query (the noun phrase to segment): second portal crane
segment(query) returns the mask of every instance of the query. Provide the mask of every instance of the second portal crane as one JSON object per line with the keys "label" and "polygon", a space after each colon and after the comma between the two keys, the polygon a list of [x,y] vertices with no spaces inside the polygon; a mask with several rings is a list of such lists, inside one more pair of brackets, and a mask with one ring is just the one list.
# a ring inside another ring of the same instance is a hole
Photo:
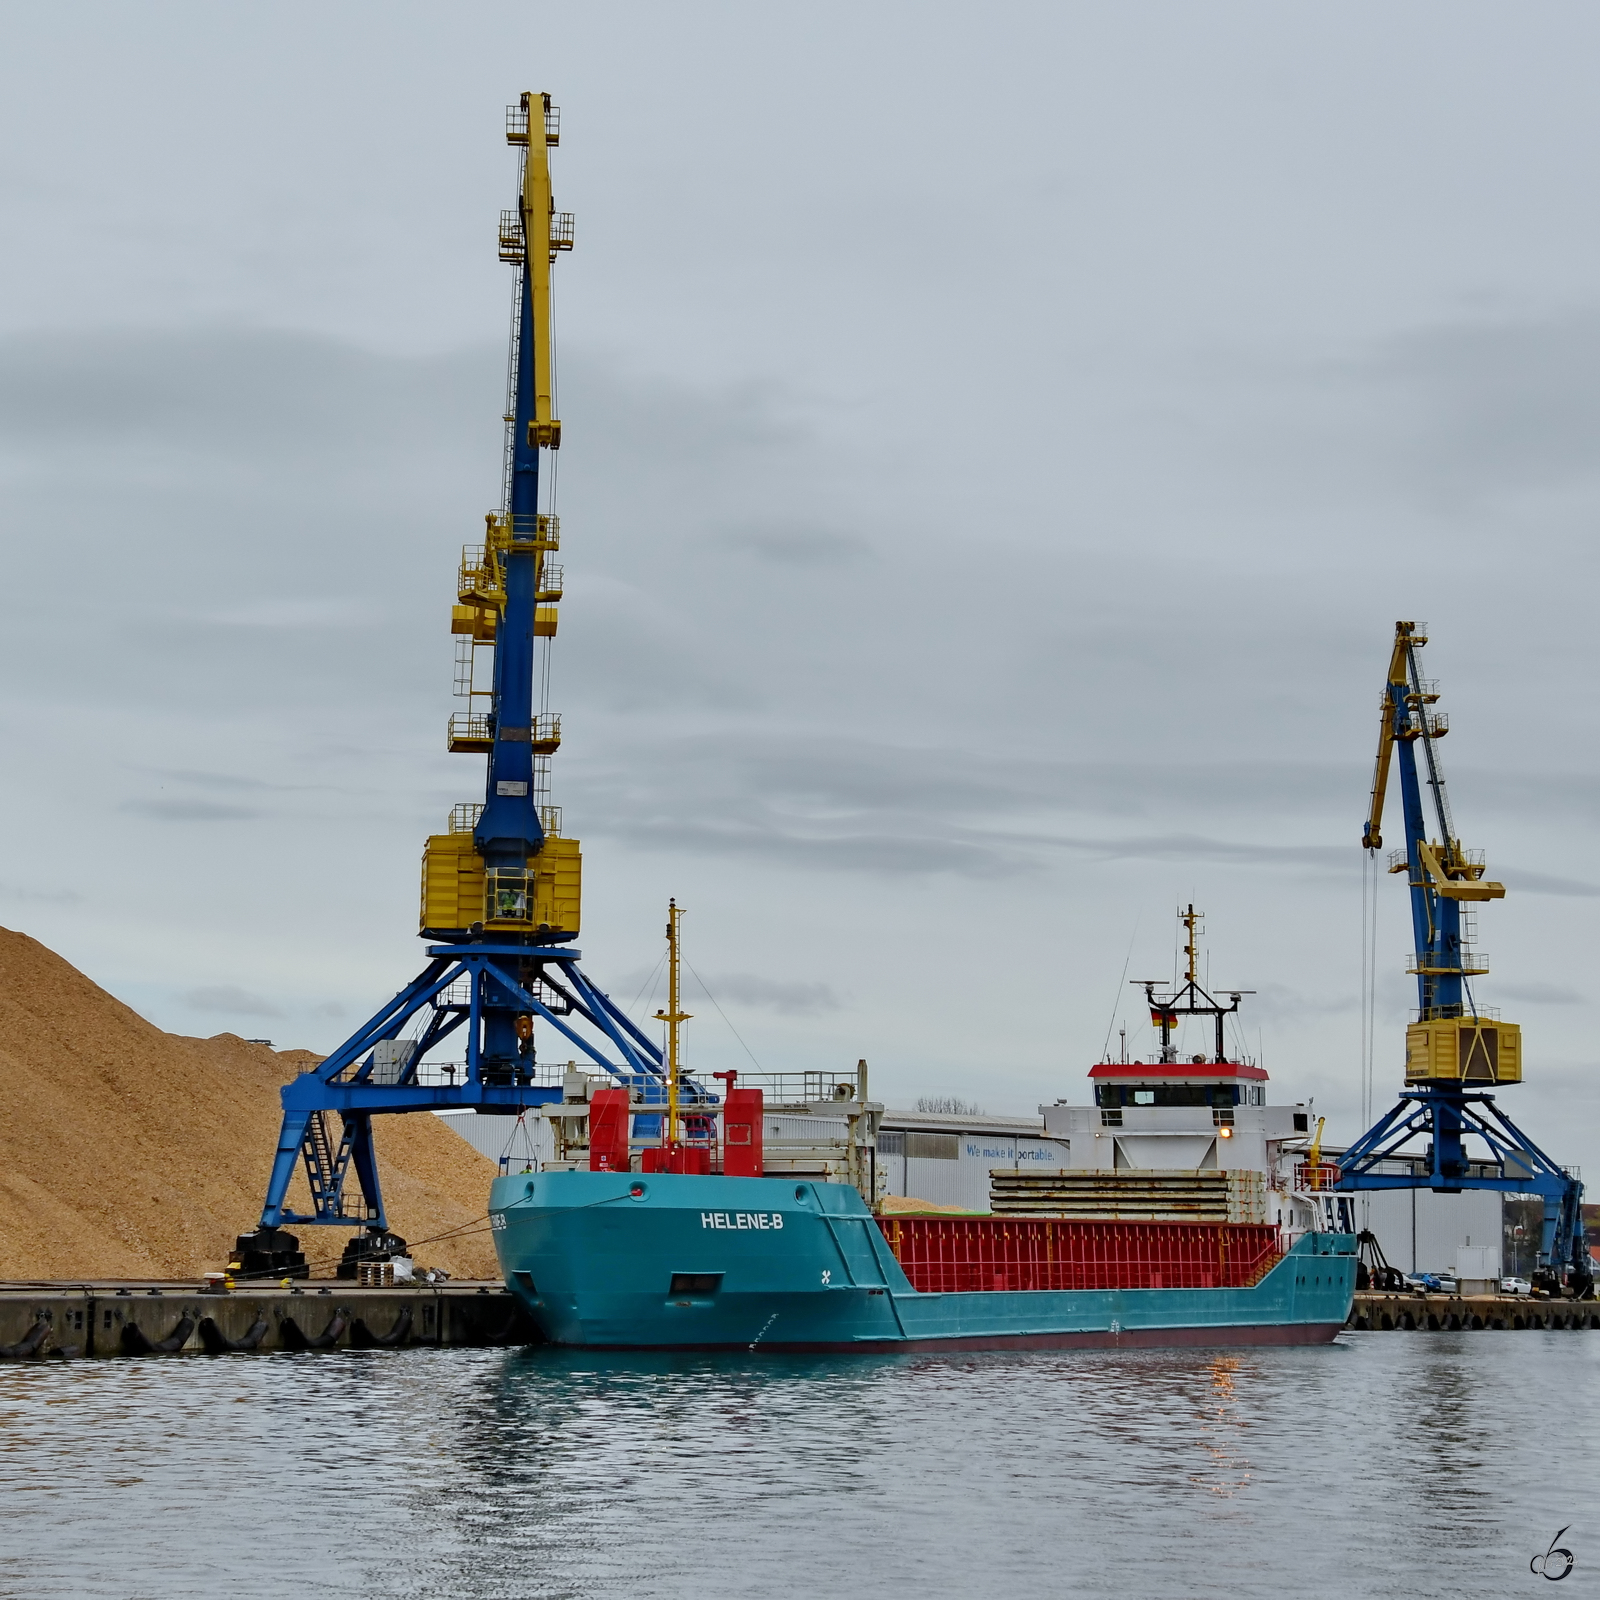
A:
{"label": "second portal crane", "polygon": [[[1521,1029],[1476,1002],[1471,979],[1488,973],[1488,962],[1475,947],[1475,906],[1505,896],[1504,886],[1486,878],[1483,855],[1463,848],[1457,836],[1436,744],[1450,726],[1437,706],[1438,684],[1422,677],[1417,652],[1428,643],[1424,625],[1400,620],[1396,630],[1382,702],[1376,767],[1362,841],[1367,851],[1378,851],[1391,764],[1399,767],[1405,845],[1389,858],[1389,870],[1408,878],[1414,938],[1408,970],[1418,979],[1418,1008],[1406,1031],[1405,1089],[1398,1103],[1340,1157],[1339,1191],[1427,1187],[1446,1194],[1473,1188],[1539,1195],[1545,1203],[1537,1279],[1540,1287],[1587,1296],[1594,1290],[1582,1219],[1582,1183],[1542,1151],[1498,1106],[1491,1089],[1523,1081]],[[1430,811],[1438,836],[1429,838]],[[1427,1140],[1420,1154],[1411,1142]]]}

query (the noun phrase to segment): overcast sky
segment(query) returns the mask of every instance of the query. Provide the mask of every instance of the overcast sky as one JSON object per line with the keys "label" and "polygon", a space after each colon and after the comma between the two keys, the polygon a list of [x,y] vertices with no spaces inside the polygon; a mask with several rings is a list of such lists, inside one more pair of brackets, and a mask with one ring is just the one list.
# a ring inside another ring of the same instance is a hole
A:
{"label": "overcast sky", "polygon": [[[1281,1100],[1315,1099],[1347,1140],[1360,1120],[1361,827],[1393,621],[1426,620],[1453,730],[1442,748],[1461,837],[1513,891],[1482,914],[1483,999],[1524,1024],[1529,1082],[1506,1103],[1561,1160],[1583,1162],[1600,1129],[1594,1082],[1597,769],[1594,534],[1600,499],[1600,12],[1580,4],[875,4],[11,5],[0,60],[0,466],[4,511],[0,922],[39,937],[165,1028],[327,1048],[416,968],[417,857],[454,802],[481,795],[481,760],[447,755],[454,562],[497,498],[509,271],[495,257],[495,220],[516,189],[502,112],[526,88],[562,106],[556,201],[577,214],[577,247],[557,271],[566,585],[551,704],[566,717],[553,794],[585,848],[585,966],[627,1003],[655,964],[668,894],[687,906],[687,954],[767,1068],[873,1066],[878,1095],[961,1094],[1001,1113],[1086,1094],[1084,1076],[1120,1013],[1143,1055],[1151,1033],[1122,978],[1171,974],[1177,904],[1205,909],[1212,976],[1257,991],[1244,1017]],[[1378,1101],[1399,1087],[1411,931],[1400,880],[1378,881]],[[749,1061],[714,1007],[690,992],[692,1060],[704,1070]]]}

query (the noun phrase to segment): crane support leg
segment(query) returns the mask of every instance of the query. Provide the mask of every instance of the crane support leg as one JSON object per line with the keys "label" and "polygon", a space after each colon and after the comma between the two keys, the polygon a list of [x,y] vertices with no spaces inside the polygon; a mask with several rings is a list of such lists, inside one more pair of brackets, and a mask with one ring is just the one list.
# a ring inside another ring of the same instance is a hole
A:
{"label": "crane support leg", "polygon": [[285,1111],[260,1223],[261,1229],[277,1228],[284,1221],[287,1191],[300,1155],[310,1116],[310,1111]]}
{"label": "crane support leg", "polygon": [[[544,1021],[590,1070],[626,1087],[644,1105],[666,1102],[663,1053],[579,967],[579,952],[568,946],[502,946],[474,943],[432,948],[430,965],[319,1064],[282,1088],[283,1122],[259,1225],[264,1232],[291,1225],[358,1227],[382,1238],[388,1230],[373,1137],[374,1116],[420,1111],[463,1110],[509,1115],[562,1098],[559,1076],[520,1051],[517,1017]],[[430,1062],[426,1054],[445,1039],[465,1033],[465,1059],[447,1067]],[[291,1210],[287,1198],[297,1161],[304,1165],[313,1204],[304,1214]],[[689,1103],[718,1099],[687,1077],[681,1087]],[[359,1203],[346,1202],[346,1181],[353,1170],[360,1190]],[[342,1133],[334,1140],[328,1118],[337,1111]],[[638,1134],[647,1135],[654,1115],[638,1118]]]}
{"label": "crane support leg", "polygon": [[[1539,1262],[1547,1287],[1564,1281],[1580,1297],[1593,1293],[1593,1277],[1582,1218],[1582,1183],[1553,1160],[1497,1107],[1493,1095],[1428,1084],[1412,1089],[1340,1158],[1340,1177],[1335,1190],[1349,1192],[1426,1187],[1440,1193],[1458,1193],[1468,1189],[1539,1195],[1544,1200],[1544,1223]],[[1469,1136],[1485,1146],[1482,1156],[1474,1159],[1465,1145]],[[1421,1157],[1403,1147],[1418,1136],[1426,1141]]]}
{"label": "crane support leg", "polygon": [[387,1220],[384,1212],[372,1133],[372,1118],[370,1113],[345,1113],[344,1120],[350,1149],[350,1162],[354,1166],[364,1201],[368,1228],[387,1232]]}

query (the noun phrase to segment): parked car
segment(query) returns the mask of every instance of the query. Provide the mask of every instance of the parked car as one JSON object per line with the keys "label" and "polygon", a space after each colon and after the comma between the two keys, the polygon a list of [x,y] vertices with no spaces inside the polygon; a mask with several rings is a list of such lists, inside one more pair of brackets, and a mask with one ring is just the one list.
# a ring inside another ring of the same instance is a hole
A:
{"label": "parked car", "polygon": [[1532,1290],[1531,1282],[1524,1278],[1513,1276],[1501,1278],[1499,1286],[1502,1293],[1510,1295],[1523,1294],[1531,1294]]}
{"label": "parked car", "polygon": [[1422,1273],[1407,1275],[1406,1282],[1410,1287],[1430,1293],[1458,1294],[1458,1282],[1453,1274]]}

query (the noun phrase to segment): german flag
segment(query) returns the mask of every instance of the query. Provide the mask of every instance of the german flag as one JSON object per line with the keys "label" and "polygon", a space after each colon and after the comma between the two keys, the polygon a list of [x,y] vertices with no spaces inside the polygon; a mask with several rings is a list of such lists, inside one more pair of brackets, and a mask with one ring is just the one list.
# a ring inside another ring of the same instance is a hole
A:
{"label": "german flag", "polygon": [[1151,1007],[1151,1022],[1153,1027],[1160,1028],[1164,1026],[1170,1029],[1178,1027],[1178,1017],[1177,1012]]}

